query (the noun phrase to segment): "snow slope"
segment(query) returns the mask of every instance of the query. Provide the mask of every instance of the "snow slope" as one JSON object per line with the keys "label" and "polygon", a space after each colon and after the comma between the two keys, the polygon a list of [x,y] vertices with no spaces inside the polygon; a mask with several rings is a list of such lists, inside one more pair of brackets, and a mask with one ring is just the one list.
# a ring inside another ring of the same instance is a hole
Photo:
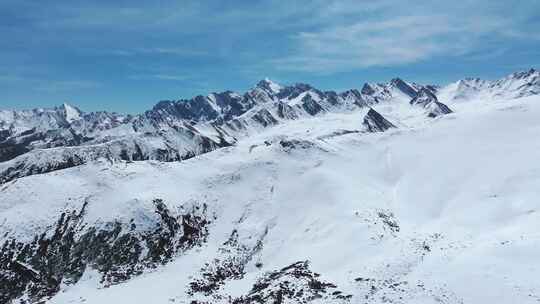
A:
{"label": "snow slope", "polygon": [[450,105],[456,102],[467,102],[471,100],[497,100],[512,99],[540,94],[540,71],[533,69],[526,71],[515,72],[501,79],[490,81],[477,78],[466,78],[441,88],[437,93],[439,100]]}
{"label": "snow slope", "polygon": [[[407,102],[381,102],[371,106],[396,127],[383,132],[369,133],[362,124],[368,108],[290,120],[239,139],[235,146],[222,148],[181,162],[163,163],[154,161],[136,162],[93,163],[50,173],[25,177],[2,185],[0,189],[0,237],[28,242],[42,231],[52,233],[61,211],[80,210],[86,202],[83,230],[114,221],[135,223],[138,230],[150,229],[156,222],[152,201],[162,199],[170,210],[184,210],[188,205],[206,204],[212,218],[207,237],[201,244],[179,253],[171,260],[118,284],[104,285],[101,272],[89,265],[77,284],[62,281],[60,289],[49,303],[273,303],[279,299],[286,303],[430,303],[539,303],[540,285],[538,280],[540,248],[540,166],[535,157],[540,148],[540,96],[532,96],[516,99],[483,100],[452,104],[455,113],[428,119],[422,107],[413,107]],[[309,265],[294,263],[309,260]]]}

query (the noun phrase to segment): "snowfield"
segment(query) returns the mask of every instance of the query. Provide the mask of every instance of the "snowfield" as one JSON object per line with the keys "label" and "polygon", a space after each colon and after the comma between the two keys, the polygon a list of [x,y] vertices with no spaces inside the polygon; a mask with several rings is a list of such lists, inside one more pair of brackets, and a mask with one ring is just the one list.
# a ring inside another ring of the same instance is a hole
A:
{"label": "snowfield", "polygon": [[[222,148],[184,161],[167,163],[154,161],[127,162],[103,160],[63,170],[25,177],[0,185],[0,244],[10,237],[26,243],[45,231],[51,235],[62,211],[85,209],[84,222],[91,226],[117,221],[134,224],[134,230],[143,232],[153,227],[158,219],[152,202],[159,198],[173,213],[204,204],[209,218],[208,233],[204,240],[175,255],[170,261],[117,284],[104,284],[98,271],[88,266],[77,284],[62,281],[60,291],[46,303],[75,303],[275,303],[300,303],[302,299],[312,303],[540,303],[540,161],[540,94],[516,99],[441,100],[455,112],[432,119],[425,116],[423,108],[410,106],[406,99],[371,106],[397,127],[384,132],[368,133],[361,126],[367,107],[288,121],[240,139],[234,146]],[[217,283],[201,289],[210,276]],[[233,274],[216,271],[222,268],[233,269]],[[283,286],[297,292],[289,297]]]}

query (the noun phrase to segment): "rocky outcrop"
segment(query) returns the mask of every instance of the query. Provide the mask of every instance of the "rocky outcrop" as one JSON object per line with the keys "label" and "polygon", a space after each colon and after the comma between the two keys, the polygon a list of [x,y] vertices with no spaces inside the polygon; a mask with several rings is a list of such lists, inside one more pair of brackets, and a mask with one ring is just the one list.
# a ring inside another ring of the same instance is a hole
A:
{"label": "rocky outcrop", "polygon": [[391,128],[395,128],[395,126],[390,122],[384,118],[381,114],[374,110],[375,109],[370,108],[370,109],[364,117],[363,121],[363,125],[369,133],[370,132],[383,132]]}
{"label": "rocky outcrop", "polygon": [[267,273],[254,284],[248,295],[237,298],[232,301],[233,304],[274,303],[310,303],[316,301],[323,303],[348,303],[353,297],[338,290],[336,285],[332,283],[323,281],[318,273],[315,273],[310,270],[308,261],[301,261],[292,264],[281,269]]}
{"label": "rocky outcrop", "polygon": [[431,103],[426,107],[427,109],[427,113],[428,117],[434,118],[439,116],[449,114],[454,112],[446,105],[440,102],[436,101]]}
{"label": "rocky outcrop", "polygon": [[442,115],[448,114],[453,112],[448,106],[438,101],[436,95],[426,88],[422,88],[417,96],[410,100],[410,105],[417,105],[425,108],[428,117],[432,117],[433,118]]}
{"label": "rocky outcrop", "polygon": [[209,214],[205,204],[187,206],[179,212],[170,211],[162,200],[158,199],[153,201],[155,215],[147,214],[156,221],[144,227],[138,227],[133,219],[127,222],[117,221],[102,223],[90,223],[85,221],[86,202],[81,210],[62,213],[55,226],[34,237],[33,241],[25,243],[9,237],[0,248],[0,303],[7,303],[24,295],[33,303],[49,298],[59,291],[61,284],[74,284],[78,282],[86,270],[90,268],[99,272],[101,276],[101,283],[106,286],[123,282],[148,270],[169,262],[178,255],[204,243],[208,234],[208,226],[213,219]]}
{"label": "rocky outcrop", "polygon": [[414,98],[418,93],[418,91],[413,87],[409,84],[399,78],[395,78],[391,80],[390,85],[394,87],[411,98]]}
{"label": "rocky outcrop", "polygon": [[293,120],[298,118],[298,115],[293,107],[283,102],[279,102],[277,105],[277,113],[278,117],[283,118],[281,119]]}
{"label": "rocky outcrop", "polygon": [[196,295],[208,297],[214,301],[223,299],[223,294],[220,293],[220,289],[230,280],[239,280],[243,278],[245,274],[245,268],[248,263],[252,262],[254,258],[263,248],[263,242],[269,230],[265,230],[263,234],[259,236],[254,244],[251,245],[239,243],[239,238],[238,231],[234,230],[227,241],[222,244],[218,251],[216,258],[206,263],[200,271],[200,276],[193,279],[189,284],[187,294],[192,297]]}

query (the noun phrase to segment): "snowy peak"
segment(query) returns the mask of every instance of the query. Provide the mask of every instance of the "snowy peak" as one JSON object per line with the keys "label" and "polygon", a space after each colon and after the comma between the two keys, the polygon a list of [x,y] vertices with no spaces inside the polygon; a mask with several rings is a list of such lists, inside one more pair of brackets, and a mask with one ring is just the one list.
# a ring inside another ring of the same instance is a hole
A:
{"label": "snowy peak", "polygon": [[421,89],[426,89],[433,93],[438,92],[438,87],[434,85],[421,85],[414,83],[405,81],[400,78],[395,78],[387,83],[379,83],[375,84],[369,83],[365,83],[361,89],[361,93],[366,101],[371,104],[378,103],[382,101],[409,101],[413,98],[416,97]]}
{"label": "snowy peak", "polygon": [[537,70],[533,68],[529,69],[531,70],[525,71],[521,71],[510,74],[508,78],[521,79],[527,79],[531,77],[535,77],[537,78],[540,74],[540,72]]}
{"label": "snowy peak", "polygon": [[510,97],[513,98],[517,98],[526,96],[535,95],[540,93],[540,72],[534,69],[531,69],[527,71],[517,72],[512,74],[500,80],[494,82],[489,86],[494,95],[499,97],[506,98]]}
{"label": "snowy peak", "polygon": [[397,89],[404,94],[412,98],[416,96],[418,92],[417,91],[413,86],[407,83],[401,79],[399,78],[395,78],[391,80],[390,85],[390,86],[395,88]]}
{"label": "snowy peak", "polygon": [[76,107],[71,105],[67,103],[63,103],[59,108],[62,112],[63,115],[67,122],[72,123],[72,122],[80,119],[82,114],[83,114],[81,110]]}
{"label": "snowy peak", "polygon": [[466,79],[459,80],[457,83],[458,89],[463,90],[472,89],[476,89],[476,90],[484,88],[488,86],[490,82],[483,80],[479,78],[464,78]]}
{"label": "snowy peak", "polygon": [[207,122],[217,120],[227,120],[246,112],[254,105],[254,101],[251,99],[231,91],[225,91],[218,93],[212,93],[207,96],[200,95],[188,100],[184,99],[175,101],[166,100],[160,102],[154,106],[152,110],[145,113],[146,116],[162,121],[171,121],[185,120],[194,122]]}
{"label": "snowy peak", "polygon": [[282,86],[273,81],[268,78],[265,78],[257,83],[256,87],[260,88],[269,92],[270,93],[276,94],[280,92],[282,88]]}
{"label": "snowy peak", "polygon": [[427,111],[427,116],[433,118],[442,115],[449,114],[453,112],[448,106],[438,101],[437,96],[431,92],[428,88],[421,88],[417,96],[413,98],[410,102],[411,105],[416,105],[424,107]]}
{"label": "snowy peak", "polygon": [[383,132],[391,128],[395,128],[395,125],[390,122],[386,119],[379,113],[372,108],[371,107],[364,117],[363,122],[364,127],[366,128],[368,132]]}
{"label": "snowy peak", "polygon": [[[448,103],[461,98],[468,100],[475,98],[490,100],[496,98],[516,98],[540,93],[539,71],[532,69],[527,71],[514,73],[498,81],[485,81],[478,79],[465,79],[443,88],[430,85],[420,85],[397,77],[386,83],[365,83],[360,91],[353,89],[343,92],[323,91],[304,83],[282,86],[268,79],[261,79],[253,89],[241,94],[230,91],[197,96],[189,99],[159,101],[151,110],[136,116],[128,116],[105,112],[84,113],[74,106],[67,104],[51,109],[39,109],[20,111],[0,111],[0,183],[24,176],[80,165],[101,158],[116,160],[147,160],[174,161],[188,158],[236,143],[240,139],[251,136],[273,126],[287,124],[291,121],[313,117],[355,111],[369,107],[395,108],[391,117],[401,124],[400,112],[411,111],[413,117],[419,111],[411,107],[421,107],[429,118],[452,113]],[[370,110],[364,118],[364,126],[371,132],[383,131],[395,126],[377,112]],[[382,114],[388,113],[381,109]]]}
{"label": "snowy peak", "polygon": [[286,86],[282,88],[277,96],[278,98],[283,99],[293,99],[295,98],[302,93],[309,91],[313,89],[311,85],[303,83],[297,83],[290,86]]}
{"label": "snowy peak", "polygon": [[540,71],[533,69],[525,71],[516,72],[498,80],[490,81],[477,78],[466,78],[448,85],[440,90],[439,94],[439,99],[448,102],[453,102],[488,99],[511,99],[540,94]]}
{"label": "snowy peak", "polygon": [[374,88],[368,83],[365,83],[362,88],[361,91],[362,94],[367,95],[372,95],[376,92]]}
{"label": "snowy peak", "polygon": [[437,97],[432,92],[425,88],[422,88],[418,93],[410,102],[411,105],[418,105],[425,106],[430,103],[432,102],[436,102],[437,101]]}
{"label": "snowy peak", "polygon": [[433,101],[425,106],[427,110],[427,116],[432,118],[452,113],[454,112],[446,105],[442,103],[437,101]]}
{"label": "snowy peak", "polygon": [[383,101],[391,100],[394,96],[389,88],[390,84],[379,84],[365,83],[361,89],[361,93],[363,97],[368,103],[373,104]]}

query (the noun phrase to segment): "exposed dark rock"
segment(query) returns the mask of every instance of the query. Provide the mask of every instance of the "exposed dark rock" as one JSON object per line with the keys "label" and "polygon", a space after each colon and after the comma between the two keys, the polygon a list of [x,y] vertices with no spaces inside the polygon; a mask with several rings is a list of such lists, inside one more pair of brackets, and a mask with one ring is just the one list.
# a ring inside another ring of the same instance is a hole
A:
{"label": "exposed dark rock", "polygon": [[51,297],[58,292],[61,284],[73,284],[79,281],[87,268],[93,268],[102,275],[101,281],[104,286],[120,283],[142,273],[147,270],[169,262],[179,254],[205,242],[208,232],[208,226],[213,219],[208,217],[206,204],[196,205],[177,214],[170,211],[162,200],[156,199],[154,204],[158,219],[154,227],[147,230],[138,230],[133,221],[127,222],[112,221],[98,226],[84,221],[86,202],[79,212],[74,211],[62,213],[55,227],[36,236],[32,242],[24,243],[9,238],[0,249],[0,303],[7,303],[26,294],[32,303]]}
{"label": "exposed dark rock", "polygon": [[392,123],[387,120],[380,114],[373,109],[371,107],[370,109],[364,117],[363,124],[366,128],[368,132],[383,132],[389,129],[390,128],[395,128],[395,127]]}
{"label": "exposed dark rock", "polygon": [[302,106],[305,111],[312,116],[324,111],[324,110],[320,104],[312,98],[310,94],[306,95],[302,98]]}
{"label": "exposed dark rock", "polygon": [[[330,105],[335,106],[339,104],[339,99],[340,95],[333,91],[325,91],[324,94],[324,98],[325,96],[326,100]],[[345,92],[341,94],[343,95],[347,95],[347,92]],[[348,92],[350,92],[349,90]]]}
{"label": "exposed dark rock", "polygon": [[419,91],[418,95],[411,99],[410,104],[413,105],[419,105],[425,107],[430,103],[436,101],[437,101],[437,97],[429,90],[425,88],[423,88]]}
{"label": "exposed dark rock", "polygon": [[354,100],[354,104],[359,107],[362,107],[367,106],[367,102],[364,99],[362,95],[358,90],[354,89],[350,90],[348,90],[339,94],[339,96],[345,99],[347,99]]}
{"label": "exposed dark rock", "polygon": [[234,280],[243,279],[245,272],[245,266],[253,260],[254,256],[262,250],[263,246],[263,242],[268,232],[267,230],[258,238],[254,246],[249,246],[239,243],[238,236],[238,232],[234,230],[227,241],[220,247],[218,254],[218,258],[206,263],[201,270],[201,276],[194,279],[189,285],[188,295],[192,296],[196,294],[201,294],[205,296],[210,296],[215,299],[219,299],[223,296],[217,292],[228,280]]}
{"label": "exposed dark rock", "polygon": [[383,210],[379,210],[377,213],[378,217],[382,220],[383,226],[386,231],[386,229],[390,230],[390,232],[394,234],[400,231],[400,227],[392,212]]}
{"label": "exposed dark rock", "polygon": [[[0,142],[2,142],[8,138],[13,134],[11,129],[0,129]],[[2,126],[2,122],[0,122],[0,127]]]}
{"label": "exposed dark rock", "polygon": [[290,120],[299,118],[294,109],[294,108],[289,105],[282,102],[279,102],[277,106],[277,113],[280,118],[285,119],[290,119]]}
{"label": "exposed dark rock", "polygon": [[428,106],[428,117],[434,118],[435,117],[442,115],[453,113],[453,111],[446,105],[440,102],[436,101],[429,105]]}
{"label": "exposed dark rock", "polygon": [[285,152],[290,152],[291,150],[298,149],[307,149],[311,148],[315,146],[313,142],[308,141],[304,140],[298,140],[294,139],[286,140],[284,139],[279,141],[280,146],[282,147]]}
{"label": "exposed dark rock", "polygon": [[252,120],[256,121],[257,122],[264,127],[277,124],[278,122],[273,116],[267,109],[263,109],[259,111],[253,116],[252,115]]}
{"label": "exposed dark rock", "polygon": [[366,83],[362,86],[361,93],[367,95],[371,95],[375,93],[375,91],[371,86],[370,84]]}
{"label": "exposed dark rock", "polygon": [[392,79],[390,84],[397,88],[398,89],[405,94],[412,98],[414,98],[418,93],[415,89],[401,79],[399,78],[396,78]]}
{"label": "exposed dark rock", "polygon": [[321,136],[320,135],[317,139],[323,140],[336,137],[345,135],[350,134],[354,134],[362,132],[359,130],[338,130],[331,133]]}
{"label": "exposed dark rock", "polygon": [[274,94],[279,93],[280,90],[275,91],[275,87],[273,87],[273,82],[268,79],[263,79],[257,83],[256,87],[260,88],[271,94]]}
{"label": "exposed dark rock", "polygon": [[151,120],[164,121],[172,117],[176,120],[186,120],[199,122],[204,121],[211,121],[220,118],[225,121],[227,121],[244,113],[255,105],[254,101],[246,95],[242,96],[229,91],[218,93],[214,93],[207,96],[197,96],[191,99],[174,101],[162,101],[155,105],[152,110],[146,112],[145,116]]}
{"label": "exposed dark rock", "polygon": [[446,105],[438,101],[437,97],[430,90],[426,88],[422,88],[417,96],[410,100],[410,105],[418,105],[423,107],[427,109],[427,115],[432,118],[438,116],[447,114],[452,113],[452,110]]}
{"label": "exposed dark rock", "polygon": [[280,99],[293,99],[297,97],[304,92],[308,91],[313,89],[313,87],[307,84],[299,83],[296,84],[292,86],[290,86],[284,87],[276,96]]}
{"label": "exposed dark rock", "polygon": [[308,261],[300,261],[278,270],[267,273],[254,284],[249,294],[233,300],[233,304],[249,304],[258,303],[262,304],[269,303],[308,303],[317,300],[321,303],[348,303],[351,299],[353,295],[346,295],[337,289],[336,285],[328,282],[322,281],[319,274],[310,271]]}

